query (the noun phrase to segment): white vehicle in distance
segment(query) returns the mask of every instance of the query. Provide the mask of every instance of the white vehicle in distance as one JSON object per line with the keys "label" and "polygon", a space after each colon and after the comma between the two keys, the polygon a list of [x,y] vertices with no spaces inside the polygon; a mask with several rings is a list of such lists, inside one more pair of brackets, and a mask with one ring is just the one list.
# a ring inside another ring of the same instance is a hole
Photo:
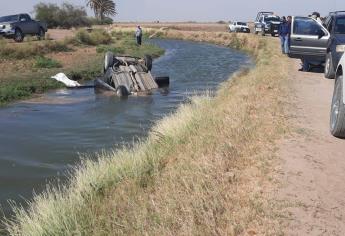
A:
{"label": "white vehicle in distance", "polygon": [[229,32],[237,32],[250,33],[250,30],[247,23],[245,22],[240,22],[236,21],[232,23],[229,26]]}
{"label": "white vehicle in distance", "polygon": [[337,67],[336,72],[335,83],[332,102],[331,106],[330,123],[330,130],[333,136],[340,138],[345,138],[345,87],[343,75],[343,72],[345,68],[345,54],[343,54]]}

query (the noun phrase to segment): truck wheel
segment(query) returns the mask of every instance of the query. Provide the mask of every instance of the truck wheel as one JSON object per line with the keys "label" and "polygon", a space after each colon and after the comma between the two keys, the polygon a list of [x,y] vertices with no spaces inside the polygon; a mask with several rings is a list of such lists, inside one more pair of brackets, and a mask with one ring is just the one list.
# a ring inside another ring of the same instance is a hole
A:
{"label": "truck wheel", "polygon": [[40,26],[39,32],[37,36],[38,40],[41,40],[45,38],[45,32],[43,28],[41,27]]}
{"label": "truck wheel", "polygon": [[105,54],[104,63],[103,72],[106,72],[108,69],[109,68],[113,66],[114,64],[114,54],[112,52],[108,52]]}
{"label": "truck wheel", "polygon": [[159,88],[166,87],[168,87],[170,83],[170,78],[167,76],[163,76],[165,77],[155,77],[154,79],[157,84]]}
{"label": "truck wheel", "polygon": [[337,77],[335,84],[332,102],[330,120],[330,130],[332,135],[339,138],[345,138],[345,109],[343,101],[343,77],[342,75]]}
{"label": "truck wheel", "polygon": [[145,55],[144,57],[145,65],[149,72],[150,71],[152,70],[152,57],[149,55]]}
{"label": "truck wheel", "polygon": [[15,29],[14,41],[15,40],[17,42],[22,42],[24,39],[24,35],[20,29]]}
{"label": "truck wheel", "polygon": [[332,57],[332,55],[330,51],[328,54],[327,52],[326,59],[324,73],[325,78],[330,79],[334,79],[335,77],[335,73]]}
{"label": "truck wheel", "polygon": [[116,92],[117,96],[122,97],[126,97],[130,94],[129,93],[126,87],[124,86],[118,86],[118,89],[117,87]]}

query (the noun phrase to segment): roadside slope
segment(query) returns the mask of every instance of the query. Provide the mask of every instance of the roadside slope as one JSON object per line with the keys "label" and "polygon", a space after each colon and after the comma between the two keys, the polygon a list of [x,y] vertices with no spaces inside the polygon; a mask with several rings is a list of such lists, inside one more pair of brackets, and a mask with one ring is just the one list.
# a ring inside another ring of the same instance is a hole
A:
{"label": "roadside slope", "polygon": [[345,187],[345,141],[333,137],[329,131],[329,116],[334,84],[334,80],[328,80],[323,77],[323,74],[298,72],[298,61],[290,61],[289,80],[292,86],[293,95],[292,108],[290,112],[292,118],[291,122],[296,131],[296,135],[286,140],[281,144],[280,155],[283,161],[282,172],[283,188],[280,193],[282,199],[287,200],[291,205],[287,209],[291,214],[291,218],[288,226],[286,230],[286,235],[344,235],[345,229],[345,199],[344,195]]}

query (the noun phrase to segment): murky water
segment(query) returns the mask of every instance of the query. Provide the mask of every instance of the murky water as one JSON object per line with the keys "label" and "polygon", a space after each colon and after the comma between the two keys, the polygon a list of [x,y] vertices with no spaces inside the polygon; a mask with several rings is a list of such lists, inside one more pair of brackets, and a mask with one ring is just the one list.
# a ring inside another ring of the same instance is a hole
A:
{"label": "murky water", "polygon": [[209,89],[214,90],[218,85],[241,67],[250,66],[251,62],[248,56],[240,52],[212,45],[173,40],[153,40],[154,43],[166,49],[166,55],[154,61],[153,74],[157,76],[170,75],[171,84],[168,91],[157,90],[152,96],[142,97],[131,97],[124,99],[110,96],[96,95],[93,89],[75,90],[60,90],[49,93],[38,99],[19,103],[0,109],[0,203],[6,214],[9,210],[7,202],[10,199],[21,202],[32,197],[33,191],[39,193],[49,181],[56,180],[58,176],[63,176],[71,166],[79,161],[80,153],[92,153],[111,148],[123,143],[130,143],[146,135],[148,130],[158,119],[171,112],[191,94]]}

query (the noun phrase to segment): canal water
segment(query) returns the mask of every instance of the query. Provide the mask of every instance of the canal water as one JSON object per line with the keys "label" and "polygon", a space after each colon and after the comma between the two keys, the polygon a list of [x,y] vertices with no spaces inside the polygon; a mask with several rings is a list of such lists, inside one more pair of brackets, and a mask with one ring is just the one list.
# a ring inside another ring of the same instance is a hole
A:
{"label": "canal water", "polygon": [[152,73],[157,76],[169,75],[171,84],[169,89],[155,91],[153,95],[145,97],[130,97],[126,99],[95,94],[93,89],[73,90],[63,89],[48,93],[37,99],[17,103],[0,109],[0,202],[2,210],[5,214],[9,213],[8,200],[13,200],[21,202],[32,197],[33,193],[40,193],[48,182],[55,182],[63,177],[70,168],[80,160],[80,155],[98,152],[134,142],[139,138],[144,137],[155,122],[174,110],[191,95],[208,90],[215,90],[220,83],[228,79],[231,74],[243,67],[249,67],[252,63],[247,55],[238,51],[214,45],[174,40],[153,40],[151,42],[167,50],[165,55],[154,61]]}

